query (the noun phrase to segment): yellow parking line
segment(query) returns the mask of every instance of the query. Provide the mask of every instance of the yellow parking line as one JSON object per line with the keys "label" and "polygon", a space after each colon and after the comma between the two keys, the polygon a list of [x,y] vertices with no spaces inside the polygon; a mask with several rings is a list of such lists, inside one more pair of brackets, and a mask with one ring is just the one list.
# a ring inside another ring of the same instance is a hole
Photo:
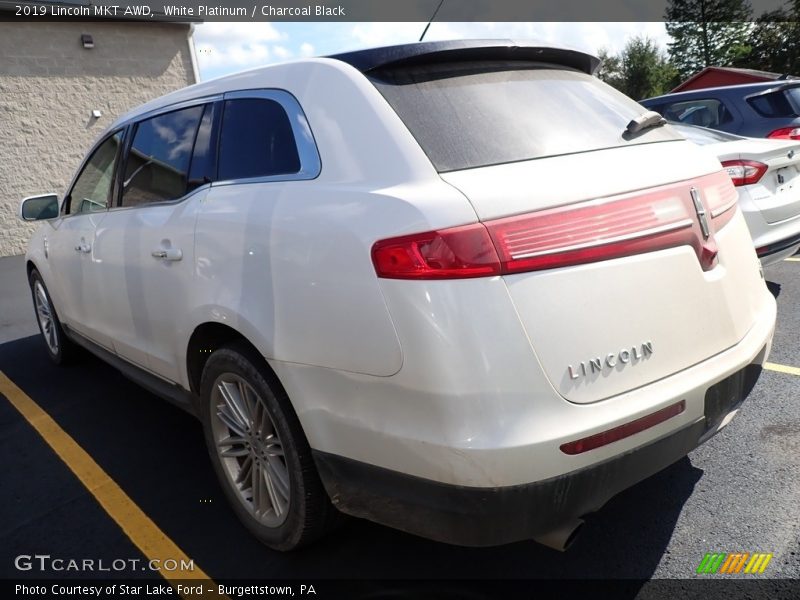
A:
{"label": "yellow parking line", "polygon": [[785,261],[794,262],[800,262],[800,258],[797,258],[792,257],[784,259]]}
{"label": "yellow parking line", "polygon": [[763,365],[765,369],[777,372],[799,376],[800,376],[800,368],[767,362]]}
{"label": "yellow parking line", "polygon": [[194,563],[133,501],[120,487],[68,433],[0,370],[0,393],[7,398],[81,482],[148,560],[159,560],[162,567],[177,565],[176,570],[158,572],[176,588],[179,581],[202,579],[212,583],[208,575],[195,565],[193,570],[186,568]]}

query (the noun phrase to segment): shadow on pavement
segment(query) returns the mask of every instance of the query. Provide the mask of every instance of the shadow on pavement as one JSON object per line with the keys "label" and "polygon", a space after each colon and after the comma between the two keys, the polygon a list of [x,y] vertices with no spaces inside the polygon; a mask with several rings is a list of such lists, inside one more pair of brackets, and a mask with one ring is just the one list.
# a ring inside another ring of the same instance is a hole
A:
{"label": "shadow on pavement", "polygon": [[781,292],[781,284],[770,281],[766,282],[767,287],[772,294],[777,300]]}
{"label": "shadow on pavement", "polygon": [[[330,536],[308,548],[288,554],[273,552],[254,540],[228,509],[210,467],[199,423],[192,417],[143,390],[100,361],[90,356],[74,367],[60,368],[51,365],[37,335],[0,345],[0,369],[47,411],[203,570],[215,579],[258,578],[410,579],[461,580],[446,585],[464,586],[462,597],[472,593],[463,579],[510,579],[546,578],[647,580],[661,562],[670,558],[665,552],[682,509],[702,474],[686,457],[660,473],[615,497],[597,514],[588,516],[583,532],[568,552],[560,553],[529,541],[495,548],[463,548],[432,542],[354,518]],[[86,537],[87,556],[100,540]],[[634,582],[631,594],[617,597],[633,597],[640,586]],[[16,536],[25,537],[24,527]],[[53,536],[60,530],[53,524]]]}

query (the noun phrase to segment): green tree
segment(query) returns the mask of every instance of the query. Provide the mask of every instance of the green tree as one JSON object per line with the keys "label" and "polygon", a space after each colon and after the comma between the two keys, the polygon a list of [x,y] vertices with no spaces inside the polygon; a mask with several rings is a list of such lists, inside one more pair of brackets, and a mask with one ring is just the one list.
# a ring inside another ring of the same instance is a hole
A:
{"label": "green tree", "polygon": [[629,40],[619,57],[611,55],[604,49],[597,53],[604,62],[597,74],[601,79],[636,100],[666,93],[674,86],[677,72],[666,55],[655,42],[647,37],[641,36]]}
{"label": "green tree", "polygon": [[665,93],[671,89],[675,68],[668,60],[664,53],[653,40],[646,37],[636,37],[628,42],[622,54],[621,61],[621,68],[625,84],[624,93],[637,100]]}
{"label": "green tree", "polygon": [[800,36],[800,0],[796,0],[792,13],[782,9],[766,13],[756,20],[748,38],[748,44],[751,49],[749,53],[739,58],[736,62],[736,66],[794,75],[800,75],[800,47],[797,42]]}
{"label": "green tree", "polygon": [[750,52],[748,37],[753,25],[748,22],[752,14],[751,6],[747,0],[670,0],[665,16],[667,32],[673,40],[668,45],[669,54],[682,80],[709,66],[729,66],[735,64]]}
{"label": "green tree", "polygon": [[607,48],[603,48],[598,51],[598,57],[601,61],[601,65],[595,74],[599,78],[603,81],[621,91],[624,86],[624,81],[621,69],[621,61],[619,57],[610,53]]}

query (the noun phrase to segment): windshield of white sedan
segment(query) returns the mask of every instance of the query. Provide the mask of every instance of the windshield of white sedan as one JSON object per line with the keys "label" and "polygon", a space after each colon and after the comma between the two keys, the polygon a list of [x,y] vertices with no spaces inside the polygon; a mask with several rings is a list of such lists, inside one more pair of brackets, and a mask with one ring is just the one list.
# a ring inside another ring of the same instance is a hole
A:
{"label": "windshield of white sedan", "polygon": [[664,127],[650,129],[636,136],[623,136],[627,124],[646,111],[639,104],[591,76],[580,72],[535,63],[513,62],[447,63],[383,70],[370,75],[371,80],[404,122],[437,169],[441,172],[645,143],[680,139],[675,133]]}

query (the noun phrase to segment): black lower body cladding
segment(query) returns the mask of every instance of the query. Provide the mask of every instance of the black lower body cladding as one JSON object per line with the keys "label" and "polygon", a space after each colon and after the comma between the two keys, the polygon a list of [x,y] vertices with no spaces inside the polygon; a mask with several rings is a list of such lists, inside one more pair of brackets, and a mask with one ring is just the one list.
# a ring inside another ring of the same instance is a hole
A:
{"label": "black lower body cladding", "polygon": [[705,416],[685,427],[655,441],[603,462],[547,480],[500,488],[481,488],[450,485],[405,474],[324,452],[312,451],[324,485],[335,506],[343,512],[437,541],[466,546],[490,546],[531,539],[553,531],[599,509],[616,494],[656,473],[682,458],[708,438],[708,433],[741,404],[753,388],[761,371],[761,365],[751,365],[708,388],[705,400]]}

